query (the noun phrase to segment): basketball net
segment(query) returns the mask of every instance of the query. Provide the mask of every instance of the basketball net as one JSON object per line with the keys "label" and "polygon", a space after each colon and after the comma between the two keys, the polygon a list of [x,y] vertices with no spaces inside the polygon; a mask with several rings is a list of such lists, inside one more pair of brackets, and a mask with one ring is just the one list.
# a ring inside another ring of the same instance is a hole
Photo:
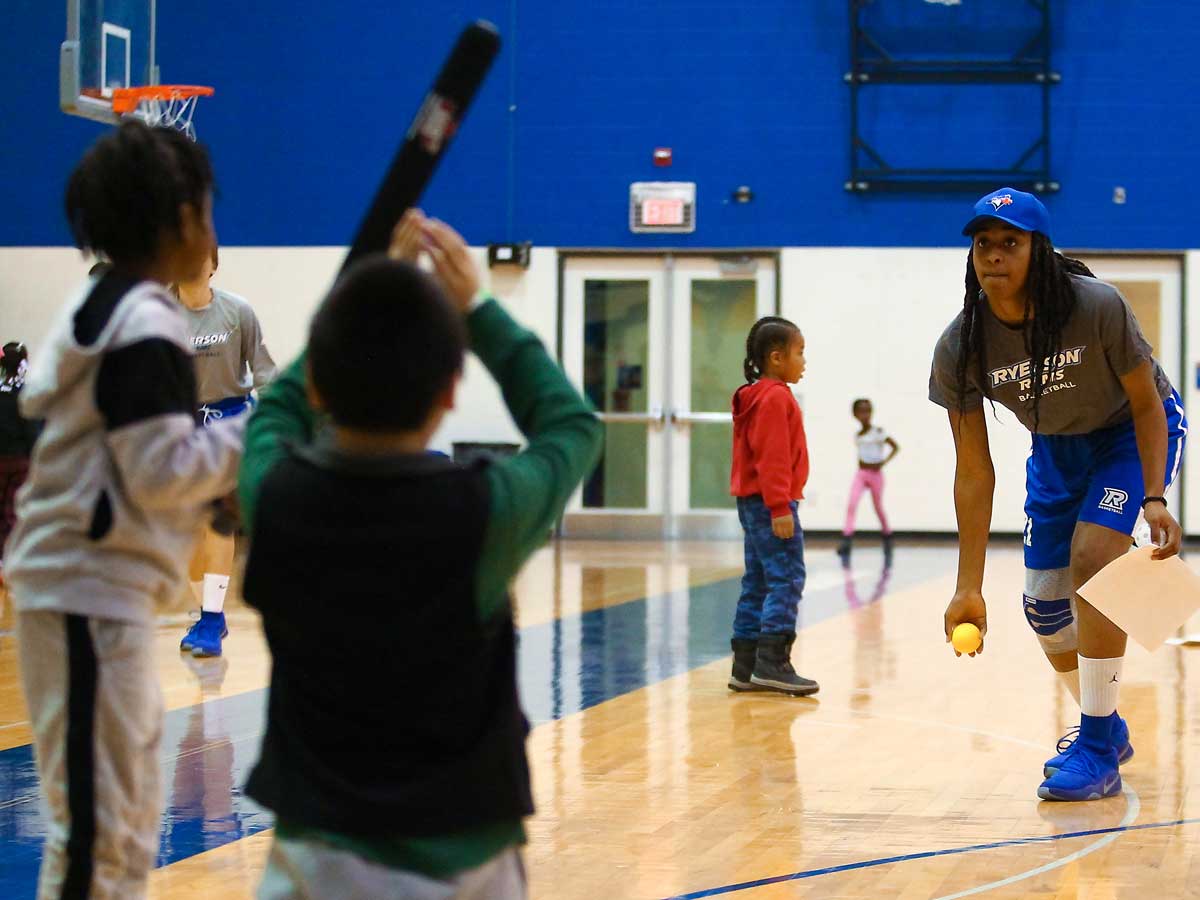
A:
{"label": "basketball net", "polygon": [[180,85],[160,85],[132,88],[118,88],[113,91],[113,111],[123,115],[133,115],[152,127],[170,128],[181,132],[194,141],[196,136],[193,120],[198,100],[202,96],[211,96],[214,92],[211,87]]}
{"label": "basketball net", "polygon": [[142,99],[137,108],[132,114],[141,119],[149,126],[171,128],[182,132],[192,140],[196,141],[196,134],[193,122],[193,118],[197,104],[198,96],[176,97],[166,100],[150,98]]}

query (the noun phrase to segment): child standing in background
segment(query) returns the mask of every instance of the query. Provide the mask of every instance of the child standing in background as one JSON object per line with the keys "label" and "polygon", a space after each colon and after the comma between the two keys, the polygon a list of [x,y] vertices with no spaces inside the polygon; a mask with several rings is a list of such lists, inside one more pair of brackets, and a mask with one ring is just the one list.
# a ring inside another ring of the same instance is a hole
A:
{"label": "child standing in background", "polygon": [[788,385],[798,382],[805,372],[805,341],[796,324],[778,317],[765,317],[754,324],[747,338],[744,374],[747,383],[736,390],[732,402],[734,428],[731,492],[737,499],[739,519],[745,533],[745,570],[730,643],[734,656],[729,688],[736,691],[771,690],[801,697],[818,692],[818,682],[797,675],[790,661],[799,604],[806,579],[802,534],[796,510],[809,473],[809,460],[801,411]]}
{"label": "child standing in background", "polygon": [[[215,245],[210,259],[196,278],[175,286],[191,338],[197,382],[197,422],[206,426],[221,420],[247,413],[252,407],[251,390],[260,390],[276,375],[276,366],[264,343],[260,324],[251,306],[243,297],[209,286],[220,259]],[[228,634],[223,607],[234,560],[234,539],[232,534],[223,534],[206,524],[194,555],[192,567],[193,588],[199,595],[202,613],[180,642],[180,649],[197,657],[221,656],[223,639]]]}
{"label": "child standing in background", "polygon": [[28,364],[28,353],[24,344],[15,341],[5,344],[0,354],[0,567],[3,562],[3,547],[15,522],[15,495],[27,476],[30,456],[37,431],[36,424],[24,418],[19,411],[19,398]]}
{"label": "child standing in background", "polygon": [[884,478],[881,469],[893,459],[900,449],[897,443],[884,429],[872,424],[873,407],[870,399],[860,398],[852,402],[852,414],[860,422],[860,429],[856,434],[858,469],[852,482],[842,539],[837,551],[844,565],[849,565],[857,509],[864,491],[869,491],[881,526],[885,566],[891,567],[893,552],[892,532],[883,505]]}

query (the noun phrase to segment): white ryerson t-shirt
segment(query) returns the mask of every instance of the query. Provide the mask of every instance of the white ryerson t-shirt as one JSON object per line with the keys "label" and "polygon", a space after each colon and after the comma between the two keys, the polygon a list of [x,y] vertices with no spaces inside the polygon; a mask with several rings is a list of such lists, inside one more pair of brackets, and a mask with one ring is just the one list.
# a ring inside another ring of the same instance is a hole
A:
{"label": "white ryerson t-shirt", "polygon": [[181,306],[190,334],[194,354],[198,401],[202,404],[214,403],[231,397],[244,396],[270,382],[276,374],[276,366],[264,343],[259,322],[249,303],[240,296],[218,289],[212,289],[212,301],[205,307],[194,310]]}
{"label": "white ryerson t-shirt", "polygon": [[882,463],[887,458],[887,442],[889,438],[888,433],[878,426],[871,426],[866,433],[858,433],[856,437],[859,460],[861,463],[873,465]]}
{"label": "white ryerson t-shirt", "polygon": [[[1131,419],[1130,403],[1119,378],[1150,360],[1160,399],[1166,400],[1173,390],[1169,380],[1156,360],[1127,302],[1114,286],[1093,278],[1071,274],[1078,303],[1063,328],[1061,347],[1053,377],[1046,366],[1041,387],[1039,432],[1046,435],[1083,434],[1121,424]],[[967,364],[962,408],[967,412],[981,408],[985,395],[1012,411],[1025,427],[1033,432],[1031,361],[1022,328],[1001,323],[992,313],[985,297],[977,305],[977,325],[982,321],[986,372],[981,385],[978,360],[973,354]],[[936,344],[929,384],[929,400],[952,411],[960,408],[956,373],[963,316],[960,311]]]}

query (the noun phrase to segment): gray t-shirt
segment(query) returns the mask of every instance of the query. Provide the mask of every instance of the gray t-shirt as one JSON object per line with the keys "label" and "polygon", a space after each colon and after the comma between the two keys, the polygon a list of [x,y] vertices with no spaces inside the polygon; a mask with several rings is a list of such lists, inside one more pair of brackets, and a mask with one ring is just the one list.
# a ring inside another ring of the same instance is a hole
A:
{"label": "gray t-shirt", "polygon": [[194,310],[181,306],[188,327],[194,353],[198,398],[200,403],[213,403],[230,397],[246,395],[253,389],[262,387],[274,378],[277,368],[264,343],[259,322],[249,303],[240,296],[218,289],[213,289],[211,302],[205,307]]}
{"label": "gray t-shirt", "polygon": [[[1119,424],[1131,419],[1130,403],[1119,379],[1148,360],[1152,362],[1159,395],[1164,400],[1171,395],[1172,385],[1153,355],[1127,302],[1115,287],[1093,278],[1072,275],[1077,297],[1076,307],[1063,329],[1057,369],[1052,376],[1044,369],[1038,431],[1043,434],[1082,434]],[[1008,326],[994,317],[986,300],[977,306],[984,330],[987,386],[979,385],[978,363],[974,355],[968,360],[963,408],[966,412],[981,408],[985,393],[1015,414],[1021,423],[1033,431],[1031,361],[1020,326]],[[961,312],[944,331],[935,348],[929,386],[929,400],[950,410],[958,410],[957,368],[962,324]]]}

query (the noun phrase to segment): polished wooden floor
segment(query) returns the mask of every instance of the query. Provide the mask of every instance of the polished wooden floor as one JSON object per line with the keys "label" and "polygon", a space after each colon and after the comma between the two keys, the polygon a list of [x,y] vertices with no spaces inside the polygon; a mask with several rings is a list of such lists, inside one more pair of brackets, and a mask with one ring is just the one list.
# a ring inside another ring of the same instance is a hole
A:
{"label": "polished wooden floor", "polygon": [[[953,585],[954,550],[944,546],[901,547],[891,573],[882,572],[878,549],[863,548],[844,572],[828,546],[809,548],[809,579],[794,656],[799,671],[822,682],[821,694],[810,700],[728,693],[728,631],[741,568],[740,545],[565,542],[540,552],[515,585],[521,632],[522,693],[534,727],[529,744],[538,809],[525,853],[535,898],[794,897],[829,898],[1200,898],[1200,793],[1189,790],[1194,766],[1200,777],[1200,648],[1167,647],[1152,655],[1131,647],[1121,705],[1131,725],[1137,755],[1124,770],[1125,795],[1091,804],[1047,804],[1036,799],[1042,763],[1078,712],[1041,657],[1021,612],[1021,559],[1016,545],[995,548],[986,581],[992,616],[985,654],[957,660],[941,638],[941,613]],[[239,786],[255,756],[269,662],[255,615],[232,599],[225,658],[195,663],[176,651],[187,614],[165,618],[159,634],[162,679],[169,709],[164,740],[166,799],[162,852],[151,895],[160,899],[252,897],[271,837],[269,816],[240,795]],[[0,897],[31,898],[41,831],[8,609],[0,628]]]}

